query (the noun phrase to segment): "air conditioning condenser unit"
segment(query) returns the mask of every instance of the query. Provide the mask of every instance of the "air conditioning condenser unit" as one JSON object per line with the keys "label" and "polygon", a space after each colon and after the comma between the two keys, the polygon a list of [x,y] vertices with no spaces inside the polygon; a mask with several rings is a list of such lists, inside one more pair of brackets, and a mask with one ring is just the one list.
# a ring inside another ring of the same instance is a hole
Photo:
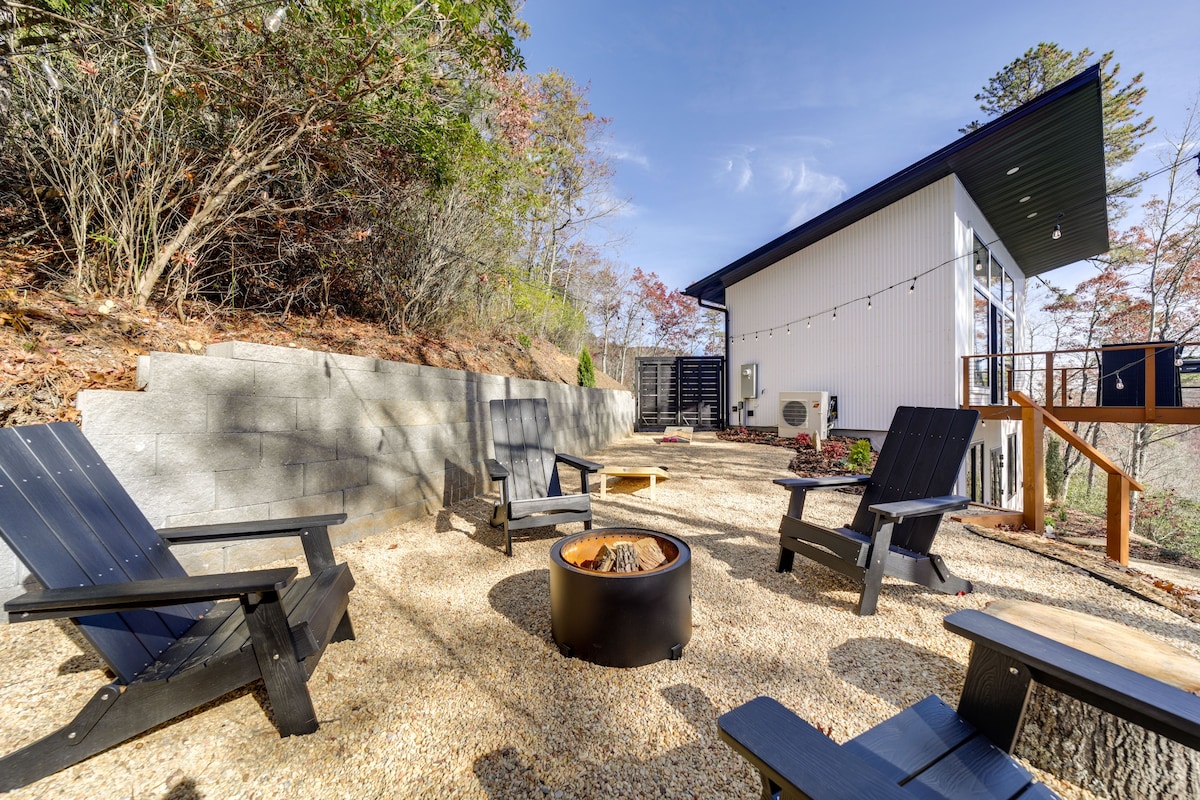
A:
{"label": "air conditioning condenser unit", "polygon": [[794,437],[800,434],[807,434],[811,437],[817,437],[823,440],[828,437],[828,419],[830,400],[829,391],[806,391],[804,392],[781,392],[779,396],[779,420],[778,425],[780,437]]}

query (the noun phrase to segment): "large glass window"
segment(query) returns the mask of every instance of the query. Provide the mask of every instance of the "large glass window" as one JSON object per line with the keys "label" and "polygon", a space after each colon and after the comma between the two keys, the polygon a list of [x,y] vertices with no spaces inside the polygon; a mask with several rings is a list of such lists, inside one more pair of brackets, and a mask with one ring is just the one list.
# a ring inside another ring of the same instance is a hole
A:
{"label": "large glass window", "polygon": [[974,359],[972,395],[976,402],[996,404],[1003,403],[1010,385],[1016,349],[1014,282],[980,239],[975,237],[974,268],[975,285],[973,314],[974,340],[974,356],[989,355],[994,357]]}

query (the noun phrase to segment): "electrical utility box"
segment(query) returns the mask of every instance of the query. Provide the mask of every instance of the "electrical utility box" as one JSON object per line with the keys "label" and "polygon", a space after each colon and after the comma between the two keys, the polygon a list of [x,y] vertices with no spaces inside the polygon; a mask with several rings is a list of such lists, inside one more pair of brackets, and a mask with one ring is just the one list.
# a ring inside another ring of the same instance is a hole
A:
{"label": "electrical utility box", "polygon": [[757,365],[756,363],[742,365],[739,370],[740,380],[740,398],[744,400],[757,398],[758,394]]}

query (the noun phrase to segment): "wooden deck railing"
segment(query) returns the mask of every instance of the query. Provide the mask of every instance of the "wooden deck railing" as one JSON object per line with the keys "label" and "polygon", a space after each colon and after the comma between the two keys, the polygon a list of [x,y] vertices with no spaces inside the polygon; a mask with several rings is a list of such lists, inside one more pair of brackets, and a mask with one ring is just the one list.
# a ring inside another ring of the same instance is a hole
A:
{"label": "wooden deck railing", "polygon": [[[964,356],[962,362],[962,407],[981,409],[989,419],[1001,418],[1018,419],[1022,414],[1008,396],[1015,390],[1041,399],[1041,406],[1065,422],[1108,422],[1174,424],[1200,424],[1200,391],[1200,382],[1191,385],[1183,376],[1200,371],[1200,358],[1182,356],[1200,355],[1200,342],[1180,343],[1145,343],[1059,350]],[[1179,385],[1179,396],[1159,397],[1159,371],[1164,368],[1176,371],[1180,378],[1169,382],[1172,387]],[[1137,405],[1117,405],[1112,399],[1113,394],[1136,394],[1132,392],[1118,392],[1126,384],[1140,387]],[[1132,353],[1106,375],[1101,370],[1102,354],[1111,355],[1123,351],[1141,351]],[[1175,352],[1161,352],[1169,348]]]}
{"label": "wooden deck railing", "polygon": [[1144,487],[1043,407],[1035,403],[1024,392],[1012,391],[1007,395],[1020,409],[1022,424],[1022,462],[1026,478],[1024,482],[1023,511],[1025,527],[1039,532],[1043,530],[1044,520],[1045,477],[1044,468],[1044,428],[1048,427],[1107,473],[1106,527],[1107,531],[1106,555],[1124,566],[1129,562],[1130,491],[1144,491]]}

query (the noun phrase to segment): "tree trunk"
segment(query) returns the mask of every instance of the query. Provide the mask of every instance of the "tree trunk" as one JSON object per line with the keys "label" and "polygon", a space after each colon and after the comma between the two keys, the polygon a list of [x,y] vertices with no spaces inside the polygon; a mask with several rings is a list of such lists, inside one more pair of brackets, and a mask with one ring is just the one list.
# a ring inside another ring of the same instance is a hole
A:
{"label": "tree trunk", "polygon": [[1150,798],[1186,800],[1200,796],[1200,753],[1178,743],[1040,685],[1034,685],[1025,722],[1015,754],[1032,765],[1102,797],[1117,800],[1143,800]]}

